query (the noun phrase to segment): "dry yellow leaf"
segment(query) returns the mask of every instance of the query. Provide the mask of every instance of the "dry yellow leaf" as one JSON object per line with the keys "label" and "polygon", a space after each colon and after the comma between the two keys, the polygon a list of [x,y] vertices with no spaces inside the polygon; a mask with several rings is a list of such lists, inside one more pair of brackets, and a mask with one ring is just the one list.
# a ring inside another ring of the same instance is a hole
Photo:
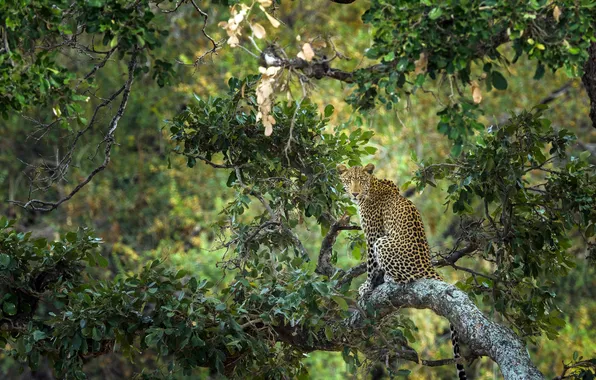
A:
{"label": "dry yellow leaf", "polygon": [[425,73],[427,69],[428,59],[426,53],[422,52],[419,57],[419,59],[414,62],[415,64],[415,73],[416,75]]}
{"label": "dry yellow leaf", "polygon": [[280,26],[280,22],[268,13],[262,5],[259,5],[260,9],[265,13],[269,21],[272,25],[274,28],[278,28]]}
{"label": "dry yellow leaf", "polygon": [[264,7],[268,7],[272,5],[272,0],[258,0],[259,4]]}
{"label": "dry yellow leaf", "polygon": [[258,23],[255,23],[251,25],[254,34],[258,39],[262,39],[266,36],[266,32],[264,27]]}
{"label": "dry yellow leaf", "polygon": [[267,125],[264,121],[263,123],[265,126],[265,136],[269,136],[271,135],[273,130],[272,125],[267,123]]}
{"label": "dry yellow leaf", "polygon": [[555,6],[553,10],[553,16],[557,23],[559,22],[560,17],[562,13],[562,12],[558,6]]}
{"label": "dry yellow leaf", "polygon": [[479,104],[482,100],[482,93],[479,85],[477,81],[472,81],[471,84],[472,97],[475,104]]}
{"label": "dry yellow leaf", "polygon": [[227,41],[227,42],[231,47],[235,47],[239,45],[239,40],[237,36],[233,35]]}
{"label": "dry yellow leaf", "polygon": [[302,50],[297,56],[309,62],[312,61],[313,58],[315,54],[310,44],[306,43],[302,46]]}

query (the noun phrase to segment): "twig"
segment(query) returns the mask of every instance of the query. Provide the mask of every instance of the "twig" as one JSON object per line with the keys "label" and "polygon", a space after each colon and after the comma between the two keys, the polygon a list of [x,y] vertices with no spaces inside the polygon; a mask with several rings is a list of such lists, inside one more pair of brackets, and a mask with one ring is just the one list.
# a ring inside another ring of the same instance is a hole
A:
{"label": "twig", "polygon": [[337,284],[338,289],[346,284],[350,284],[352,280],[357,277],[365,273],[367,269],[367,267],[366,263],[361,263],[350,269],[343,274]]}
{"label": "twig", "polygon": [[433,265],[437,267],[441,267],[454,264],[460,259],[476,251],[477,247],[475,244],[471,244],[463,249],[452,252],[450,255],[439,260],[433,261]]}
{"label": "twig", "polygon": [[[10,200],[10,202],[26,209],[41,211],[51,211],[55,209],[65,202],[72,198],[78,191],[91,181],[93,177],[106,168],[110,161],[111,157],[111,150],[114,143],[114,135],[119,122],[123,115],[126,108],[134,78],[134,73],[137,63],[138,50],[135,50],[128,65],[128,78],[125,84],[121,90],[117,91],[117,95],[123,90],[122,100],[116,113],[110,122],[109,129],[102,142],[106,142],[104,153],[104,160],[102,164],[94,169],[87,177],[87,178],[78,184],[69,194],[55,202],[36,199],[32,199],[25,203],[18,201]],[[93,118],[87,128],[91,125],[97,113],[98,107]],[[79,138],[80,134],[75,140]]]}
{"label": "twig", "polygon": [[330,277],[335,273],[335,269],[331,263],[331,259],[333,248],[333,246],[340,231],[340,228],[345,226],[349,223],[350,217],[349,215],[345,214],[338,220],[332,223],[329,230],[321,243],[317,267],[315,271],[316,273]]}
{"label": "twig", "polygon": [[207,159],[203,156],[199,155],[191,155],[180,153],[187,157],[191,157],[197,159],[198,159],[215,168],[223,169],[238,168],[242,167],[242,165],[224,164],[218,164]]}
{"label": "twig", "polygon": [[215,54],[219,48],[219,45],[215,41],[205,30],[207,24],[208,18],[208,14],[202,10],[198,7],[194,0],[189,0],[194,7],[204,18],[203,26],[201,30],[202,34],[212,43],[212,48],[208,51],[204,53],[199,57],[195,61],[195,65],[198,65],[203,59],[206,55],[211,54]]}

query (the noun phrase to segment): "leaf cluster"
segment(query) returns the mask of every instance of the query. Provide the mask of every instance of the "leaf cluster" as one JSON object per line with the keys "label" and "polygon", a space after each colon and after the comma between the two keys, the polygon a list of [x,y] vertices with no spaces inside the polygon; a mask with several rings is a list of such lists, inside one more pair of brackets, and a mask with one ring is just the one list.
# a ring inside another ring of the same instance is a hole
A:
{"label": "leaf cluster", "polygon": [[[283,229],[267,228],[280,224],[291,229],[302,223],[304,218],[313,217],[319,222],[328,227],[332,219],[342,214],[345,207],[343,191],[335,171],[336,164],[344,162],[354,165],[361,164],[361,157],[374,153],[376,149],[366,145],[374,133],[359,128],[347,134],[345,125],[337,127],[331,132],[327,125],[333,110],[333,106],[326,106],[323,116],[319,114],[317,106],[306,99],[300,102],[276,103],[271,110],[277,122],[274,133],[270,136],[264,136],[262,124],[257,121],[258,106],[254,89],[259,77],[250,77],[244,80],[231,79],[229,97],[221,98],[197,99],[197,103],[190,106],[173,120],[170,129],[173,141],[177,144],[174,151],[187,157],[187,166],[192,167],[201,160],[217,168],[228,171],[227,185],[236,191],[235,199],[224,211],[230,216],[231,228],[241,245],[240,250],[256,250],[261,244],[282,249],[287,245],[294,245]],[[240,218],[250,207],[256,197],[262,205],[258,216],[246,226]],[[253,235],[258,225],[265,233],[258,236]],[[217,159],[223,163],[213,163]]]}
{"label": "leaf cluster", "polygon": [[118,349],[131,361],[143,351],[151,350],[166,362],[170,373],[180,370],[189,375],[196,367],[208,367],[214,372],[241,377],[249,373],[254,377],[266,378],[273,371],[281,376],[294,376],[304,371],[299,362],[303,353],[290,345],[276,344],[275,334],[291,334],[304,328],[306,332],[300,344],[307,348],[320,336],[331,340],[335,332],[326,321],[335,320],[348,310],[348,304],[336,287],[336,280],[328,281],[314,274],[314,266],[297,259],[283,263],[272,269],[264,262],[247,265],[226,290],[216,296],[209,293],[214,283],[188,276],[188,272],[169,269],[159,260],[150,261],[138,274],[120,275],[109,281],[83,280],[84,264],[104,264],[95,247],[101,242],[86,230],[66,234],[64,240],[48,243],[43,239],[30,240],[29,234],[18,233],[10,229],[14,222],[3,219],[0,231],[0,285],[3,291],[0,342],[8,354],[36,369],[41,357],[47,357],[60,377],[86,378],[81,366],[89,359]]}
{"label": "leaf cluster", "polygon": [[[151,1],[130,2],[117,0],[97,0],[81,2],[35,0],[37,1],[4,1],[0,3],[0,12],[3,16],[0,24],[3,40],[2,53],[0,57],[0,108],[3,117],[7,120],[10,109],[21,113],[33,104],[50,105],[57,117],[63,117],[63,127],[67,126],[67,119],[78,120],[82,125],[87,122],[82,117],[84,103],[90,99],[80,94],[82,90],[95,89],[95,75],[113,54],[121,60],[124,56],[139,50],[145,51],[148,64],[140,69],[148,73],[152,61],[149,52],[160,45],[169,32],[157,17]],[[85,55],[97,64],[83,78],[77,78],[69,64],[60,58],[63,51],[70,51]],[[153,76],[162,87],[174,71],[172,67],[157,59],[153,64],[154,71]]]}
{"label": "leaf cluster", "polygon": [[434,180],[445,179],[448,185],[447,204],[452,206],[453,212],[462,216],[483,213],[483,219],[477,224],[474,232],[469,231],[468,239],[482,250],[481,257],[491,264],[492,274],[480,280],[471,276],[463,287],[473,293],[494,298],[495,309],[510,318],[523,335],[535,335],[544,330],[550,338],[556,336],[556,329],[565,323],[553,301],[556,294],[548,289],[554,277],[565,276],[574,265],[571,248],[573,239],[589,240],[594,238],[596,184],[593,166],[587,160],[589,153],[585,152],[575,156],[566,152],[576,137],[565,129],[555,130],[542,114],[546,106],[540,106],[529,112],[524,112],[513,117],[502,126],[494,126],[478,137],[475,145],[459,158],[438,164],[423,163],[414,180],[421,187],[435,184]]}

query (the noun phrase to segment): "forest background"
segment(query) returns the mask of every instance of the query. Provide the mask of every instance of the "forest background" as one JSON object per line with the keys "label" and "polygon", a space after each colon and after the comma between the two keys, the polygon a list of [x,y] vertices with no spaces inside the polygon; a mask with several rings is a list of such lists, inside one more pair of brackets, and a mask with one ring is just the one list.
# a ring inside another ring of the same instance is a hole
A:
{"label": "forest background", "polygon": [[[118,124],[109,165],[71,198],[49,213],[7,201],[0,203],[0,214],[17,221],[13,228],[18,232],[31,231],[31,238],[78,240],[82,235],[67,235],[85,225],[100,239],[98,265],[85,267],[85,281],[106,281],[133,276],[155,260],[164,260],[160,265],[209,282],[215,296],[239,281],[229,264],[230,232],[226,230],[231,217],[246,218],[258,216],[264,210],[249,208],[246,193],[231,185],[238,177],[210,164],[220,159],[195,160],[174,148],[187,143],[175,128],[183,111],[192,105],[202,108],[214,98],[224,97],[252,81],[243,78],[259,74],[260,52],[273,42],[293,56],[300,52],[302,58],[325,60],[335,55],[331,67],[349,72],[378,63],[378,52],[370,52],[378,25],[362,20],[370,4],[362,0],[347,4],[318,0],[275,3],[266,13],[254,2],[237,43],[231,26],[234,15],[227,4],[199,2],[208,19],[188,2],[160,2],[151,5],[157,25],[168,32],[151,48],[149,72],[136,78],[124,113]],[[503,125],[513,114],[531,110],[540,103],[549,105],[542,112],[556,130],[566,128],[578,137],[569,146],[577,158],[593,165],[596,154],[596,131],[590,122],[590,100],[576,72],[546,69],[526,54],[513,64],[493,58],[503,74],[492,74],[492,89],[482,77],[462,90],[441,86],[439,77],[421,87],[415,95],[369,103],[354,97],[355,85],[331,78],[301,80],[298,69],[289,88],[293,96],[286,99],[286,92],[275,87],[276,101],[312,105],[309,113],[325,115],[324,132],[341,131],[356,142],[354,162],[375,163],[378,177],[394,180],[420,209],[434,255],[446,252],[460,243],[461,232],[479,210],[476,203],[466,204],[468,216],[454,215],[446,201],[449,184],[420,174],[421,167],[466,153],[468,140],[476,143],[477,130],[464,136],[447,139],[440,112],[461,90],[471,105],[481,104],[482,113],[475,116],[482,127]],[[113,58],[97,69],[93,82],[101,92],[87,91],[73,114],[87,114],[87,120],[70,119],[55,130],[43,123],[67,113],[51,102],[16,106],[7,102],[0,125],[0,199],[27,202],[33,183],[45,175],[48,167],[57,167],[74,132],[68,123],[85,125],[95,109],[109,94],[102,89],[117,89],[127,76],[127,61]],[[580,356],[593,357],[596,351],[596,274],[588,253],[589,242],[573,235],[569,242],[570,271],[541,284],[556,298],[557,320],[539,333],[533,331],[525,338],[532,359],[540,371],[552,377],[564,371],[564,363],[581,361]],[[138,374],[182,378],[190,374],[173,367],[173,360],[148,338],[149,349],[136,353],[117,351],[84,360],[83,372],[90,378],[128,378]],[[102,125],[81,138],[83,142],[74,152],[67,175],[50,184],[46,193],[51,200],[66,196],[103,161],[104,137],[117,105],[112,103],[97,121]],[[422,358],[449,358],[448,322],[428,310],[401,310],[408,319],[402,319],[400,329]],[[366,378],[367,370],[344,352],[312,351],[293,364],[314,379]],[[0,372],[9,378],[54,377],[49,360],[13,351],[9,345],[0,350]],[[320,227],[320,211],[314,203],[294,229],[314,262],[328,227]],[[335,265],[346,270],[359,264],[364,248],[359,231],[342,231],[332,251]],[[97,57],[71,51],[54,58],[78,79],[84,77],[99,61]],[[453,366],[429,367],[403,361],[397,374],[413,379],[452,378]],[[440,269],[446,280],[474,294],[468,286],[478,277],[453,265]],[[467,369],[473,379],[500,378],[498,366],[487,358],[478,359]],[[478,294],[475,300],[486,316],[515,328],[515,324],[496,312],[494,303]],[[492,264],[467,257],[457,264],[476,273],[492,274]],[[38,370],[21,372],[20,360],[26,363],[37,360]],[[515,55],[511,45],[500,46],[499,51],[509,59]],[[412,64],[412,71],[425,70],[422,57]],[[189,376],[208,376],[205,368],[194,368]],[[3,298],[5,316],[12,315],[10,299]],[[118,45],[118,36],[103,42],[107,49]],[[10,34],[9,17],[2,24],[4,37]],[[136,42],[139,47],[151,42],[145,35]],[[295,113],[289,112],[286,125],[294,124]],[[353,290],[365,279],[363,275],[352,282]],[[271,126],[274,137],[280,121]]]}

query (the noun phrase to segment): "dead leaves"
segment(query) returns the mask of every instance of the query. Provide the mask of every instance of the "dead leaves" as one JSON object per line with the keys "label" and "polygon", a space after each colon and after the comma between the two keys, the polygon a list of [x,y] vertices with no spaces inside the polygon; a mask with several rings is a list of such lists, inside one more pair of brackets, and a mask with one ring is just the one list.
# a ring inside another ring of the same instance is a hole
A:
{"label": "dead leaves", "polygon": [[[228,36],[227,44],[232,48],[237,47],[240,43],[240,37],[242,33],[241,23],[246,20],[254,36],[259,39],[262,39],[266,37],[266,29],[259,23],[248,20],[248,16],[251,11],[254,4],[250,6],[243,3],[239,4],[240,11],[235,5],[230,8],[231,16],[226,23],[226,21],[218,22],[218,26],[224,29]],[[259,8],[266,16],[270,23],[274,28],[278,28],[281,24],[278,20],[266,11],[266,8],[272,5],[272,0],[258,0]]]}
{"label": "dead leaves", "polygon": [[251,24],[252,31],[256,38],[261,39],[262,39],[266,36],[266,32],[264,27],[258,23],[253,23],[255,24]]}
{"label": "dead leaves", "polygon": [[556,22],[559,23],[560,17],[562,13],[561,9],[559,7],[555,5],[555,6],[553,10],[553,16]]}
{"label": "dead leaves", "polygon": [[419,59],[414,62],[415,64],[415,75],[427,73],[425,72],[427,71],[428,59],[427,54],[423,52],[421,53],[420,54]]}
{"label": "dead leaves", "polygon": [[479,85],[477,81],[472,81],[471,83],[471,87],[472,97],[475,104],[479,104],[482,100],[483,99],[481,90]]}
{"label": "dead leaves", "polygon": [[227,43],[232,47],[235,47],[239,45],[239,36],[241,36],[241,31],[240,24],[245,18],[251,8],[244,4],[240,4],[240,11],[238,11],[235,6],[231,8],[231,16],[226,23],[226,21],[218,22],[218,26],[226,30],[228,37]]}
{"label": "dead leaves", "polygon": [[308,62],[312,61],[315,55],[314,51],[310,43],[306,43],[302,46],[302,50],[297,54],[298,57],[307,61]]}
{"label": "dead leaves", "polygon": [[262,75],[256,90],[258,107],[259,111],[256,116],[257,121],[261,120],[265,128],[265,135],[270,136],[273,130],[273,126],[276,122],[274,117],[270,114],[273,106],[273,101],[274,89],[281,67],[259,67],[259,71]]}

